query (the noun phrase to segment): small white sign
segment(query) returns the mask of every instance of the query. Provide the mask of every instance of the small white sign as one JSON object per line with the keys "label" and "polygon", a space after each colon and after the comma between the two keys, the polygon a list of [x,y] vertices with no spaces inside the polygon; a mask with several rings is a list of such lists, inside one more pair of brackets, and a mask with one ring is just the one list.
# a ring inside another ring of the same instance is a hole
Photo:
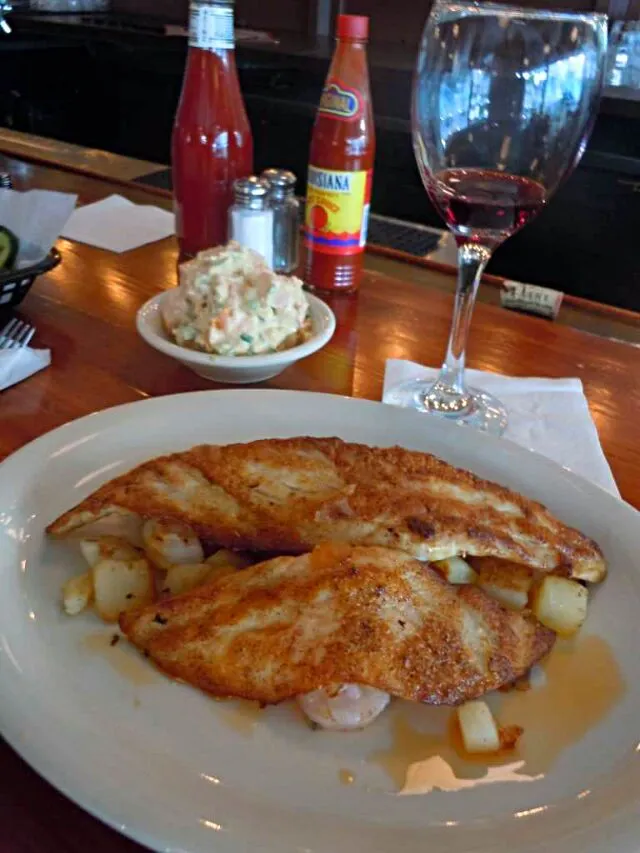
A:
{"label": "small white sign", "polygon": [[518,310],[552,319],[556,318],[560,309],[564,294],[560,291],[545,287],[508,280],[505,280],[501,294],[501,305],[507,309]]}

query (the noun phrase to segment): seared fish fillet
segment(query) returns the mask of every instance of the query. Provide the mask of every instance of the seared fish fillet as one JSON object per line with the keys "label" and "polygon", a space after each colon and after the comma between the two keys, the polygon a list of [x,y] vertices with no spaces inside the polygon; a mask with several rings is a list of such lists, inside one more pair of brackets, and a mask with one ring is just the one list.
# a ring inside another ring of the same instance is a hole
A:
{"label": "seared fish fillet", "polygon": [[509,611],[474,586],[450,586],[435,570],[403,553],[378,547],[353,547],[328,543],[300,557],[279,557],[225,577],[187,593],[120,616],[120,626],[127,637],[167,673],[218,696],[246,698],[272,704],[318,688],[350,683],[368,685],[402,698],[433,704],[457,704],[514,681],[552,648],[556,634],[537,623],[531,614]]}
{"label": "seared fish fillet", "polygon": [[596,543],[558,521],[541,505],[510,490],[452,466],[431,455],[398,448],[374,448],[330,438],[303,437],[283,440],[273,439],[223,446],[199,446],[184,452],[151,460],[109,483],[50,525],[49,533],[60,536],[97,519],[116,513],[185,521],[202,537],[229,548],[299,554],[326,540],[397,548],[421,560],[436,560],[460,554],[498,557],[545,571],[557,571],[581,580],[600,581],[607,571],[603,557]]}

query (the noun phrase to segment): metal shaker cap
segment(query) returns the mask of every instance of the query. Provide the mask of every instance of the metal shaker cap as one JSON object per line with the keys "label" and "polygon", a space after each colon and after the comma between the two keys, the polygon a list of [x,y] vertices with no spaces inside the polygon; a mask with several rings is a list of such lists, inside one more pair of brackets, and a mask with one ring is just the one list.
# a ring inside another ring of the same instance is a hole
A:
{"label": "metal shaker cap", "polygon": [[267,181],[254,176],[234,180],[233,189],[235,203],[240,206],[258,210],[264,208],[266,200],[270,187]]}
{"label": "metal shaker cap", "polygon": [[261,177],[269,183],[272,195],[278,197],[288,195],[294,192],[297,178],[294,173],[286,169],[269,168],[262,172]]}
{"label": "metal shaker cap", "polygon": [[0,188],[12,188],[12,182],[10,174],[6,172],[0,172]]}

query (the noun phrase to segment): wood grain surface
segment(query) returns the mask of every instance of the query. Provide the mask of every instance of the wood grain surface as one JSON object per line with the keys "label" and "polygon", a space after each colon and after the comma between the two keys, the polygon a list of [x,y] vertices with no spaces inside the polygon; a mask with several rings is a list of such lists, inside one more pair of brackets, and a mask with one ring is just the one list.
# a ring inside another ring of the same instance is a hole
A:
{"label": "wood grain surface", "polygon": [[[176,283],[176,245],[171,239],[118,255],[61,239],[62,265],[37,281],[18,313],[38,327],[33,346],[51,348],[52,364],[48,369],[0,394],[0,459],[45,432],[71,420],[114,405],[146,397],[215,387],[144,344],[135,331],[135,312],[149,296]],[[497,306],[478,303],[472,327],[468,366],[518,376],[581,377],[605,452],[625,500],[640,507],[640,450],[638,420],[640,413],[640,348],[554,323],[508,312]],[[385,360],[393,356],[436,366],[443,356],[452,308],[451,295],[429,284],[432,272],[425,270],[423,282],[367,272],[359,297],[336,297],[330,300],[339,320],[335,339],[323,350],[266,384],[278,388],[315,390],[380,400]],[[123,853],[141,848],[105,827],[63,797],[24,764],[6,745],[0,745],[0,849],[9,853]],[[45,167],[20,165],[0,157],[0,169],[9,166],[21,187],[38,186],[77,192],[85,203],[116,191],[140,203],[159,203],[139,187],[129,188]]]}

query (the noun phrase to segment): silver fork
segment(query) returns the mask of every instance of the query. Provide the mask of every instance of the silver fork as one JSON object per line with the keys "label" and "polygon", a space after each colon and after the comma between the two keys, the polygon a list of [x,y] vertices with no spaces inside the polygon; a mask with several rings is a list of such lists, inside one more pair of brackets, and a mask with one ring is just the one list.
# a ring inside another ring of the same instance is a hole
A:
{"label": "silver fork", "polygon": [[4,327],[0,332],[0,350],[16,350],[27,346],[33,337],[36,331],[35,327],[17,318],[13,318]]}

